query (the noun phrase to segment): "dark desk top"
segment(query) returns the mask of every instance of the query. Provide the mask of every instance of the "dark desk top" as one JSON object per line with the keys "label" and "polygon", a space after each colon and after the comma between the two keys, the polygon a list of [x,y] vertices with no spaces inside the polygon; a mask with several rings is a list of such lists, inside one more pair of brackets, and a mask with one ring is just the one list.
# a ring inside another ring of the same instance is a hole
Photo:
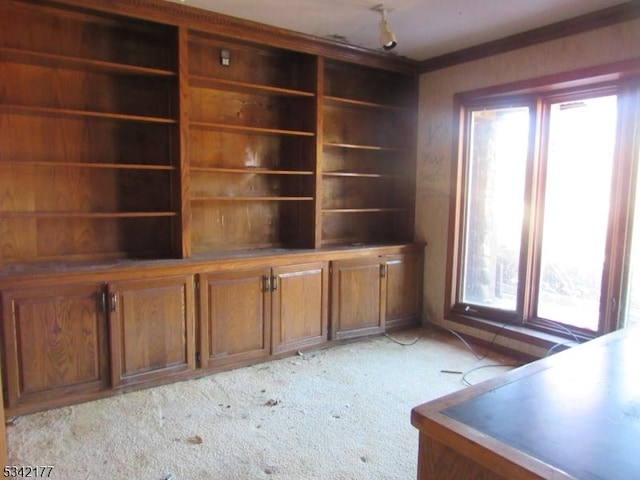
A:
{"label": "dark desk top", "polygon": [[501,382],[491,382],[488,389],[481,384],[474,386],[476,392],[467,392],[459,403],[450,395],[448,400],[439,404],[439,413],[573,477],[581,479],[618,479],[625,480],[640,478],[640,330],[629,329],[611,334],[570,350],[510,372]]}

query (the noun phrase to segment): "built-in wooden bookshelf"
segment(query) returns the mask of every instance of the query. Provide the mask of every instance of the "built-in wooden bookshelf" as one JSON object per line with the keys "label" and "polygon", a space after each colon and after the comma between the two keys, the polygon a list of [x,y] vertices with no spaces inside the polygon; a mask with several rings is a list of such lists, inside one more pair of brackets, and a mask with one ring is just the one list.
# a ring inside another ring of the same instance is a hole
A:
{"label": "built-in wooden bookshelf", "polygon": [[174,28],[143,21],[119,18],[73,8],[63,10],[18,2],[3,6],[0,41],[2,92],[0,96],[0,214],[1,257],[4,263],[61,262],[129,257],[168,257],[176,255],[175,230],[179,210],[171,196],[176,170],[175,140],[177,135],[176,101],[177,87],[176,32]]}
{"label": "built-in wooden bookshelf", "polygon": [[0,342],[0,365],[5,388],[4,399],[10,416],[60,406],[264,360],[340,338],[361,336],[416,324],[420,318],[422,247],[413,243],[414,121],[416,76],[413,64],[393,58],[160,0],[0,0]]}
{"label": "built-in wooden bookshelf", "polygon": [[[189,32],[189,153],[192,224],[191,247],[193,254],[230,250],[279,247],[312,247],[313,222],[312,217],[315,198],[315,139],[316,133],[314,109],[316,59],[312,56],[289,51],[247,44],[197,32]],[[223,64],[221,56],[228,56],[228,65]]]}
{"label": "built-in wooden bookshelf", "polygon": [[323,106],[322,215],[321,244],[356,245],[402,241],[412,238],[413,193],[414,151],[415,128],[412,121],[415,97],[414,79],[407,75],[333,61],[325,61]]}

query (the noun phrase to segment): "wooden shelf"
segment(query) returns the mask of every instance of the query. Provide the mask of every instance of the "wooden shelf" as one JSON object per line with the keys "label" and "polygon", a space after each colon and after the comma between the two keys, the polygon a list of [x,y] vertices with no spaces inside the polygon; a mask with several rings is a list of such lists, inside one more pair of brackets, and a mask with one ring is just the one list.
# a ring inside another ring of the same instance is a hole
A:
{"label": "wooden shelf", "polygon": [[312,171],[301,171],[279,170],[274,170],[258,168],[233,168],[211,167],[192,167],[189,169],[193,172],[227,173],[236,174],[249,174],[272,175],[276,175],[309,176],[315,173]]}
{"label": "wooden shelf", "polygon": [[125,114],[68,109],[48,107],[40,107],[17,105],[0,104],[0,112],[4,112],[14,114],[22,114],[61,117],[80,117],[118,121],[148,123],[174,125],[178,123],[175,119]]}
{"label": "wooden shelf", "polygon": [[325,97],[335,104],[350,104],[356,106],[379,108],[386,108],[411,111],[414,104],[416,88],[415,76],[408,74],[337,60],[327,59],[325,63],[325,74],[324,91]]}
{"label": "wooden shelf", "polygon": [[399,148],[395,147],[389,147],[373,145],[367,145],[344,143],[323,143],[324,147],[337,148],[351,149],[362,150],[381,151],[392,152],[403,152],[405,153],[409,151],[408,149]]}
{"label": "wooden shelf", "polygon": [[175,217],[178,213],[165,211],[160,212],[50,212],[40,211],[38,212],[0,212],[0,218],[44,218],[48,219],[77,218],[95,219],[142,218]]}
{"label": "wooden shelf", "polygon": [[167,77],[176,77],[177,73],[173,71],[112,62],[103,61],[76,57],[52,54],[6,47],[0,47],[0,60],[7,62],[44,66],[54,68],[72,69],[102,73],[148,76]]}
{"label": "wooden shelf", "polygon": [[313,201],[315,197],[297,197],[279,196],[269,197],[247,196],[218,196],[214,197],[192,197],[191,202],[213,202],[222,201],[229,202],[240,201],[244,202],[249,201],[260,201],[258,202],[267,201]]}
{"label": "wooden shelf", "polygon": [[293,97],[315,97],[315,93],[311,92],[265,85],[229,80],[215,78],[202,76],[193,75],[189,77],[189,86],[196,87],[223,90],[244,93],[264,95],[269,95]]}
{"label": "wooden shelf", "polygon": [[71,162],[49,161],[8,161],[0,159],[0,164],[14,165],[19,166],[31,166],[52,167],[75,168],[101,169],[116,170],[146,170],[169,171],[175,171],[176,167],[167,165],[129,164],[97,163]]}
{"label": "wooden shelf", "polygon": [[325,177],[338,177],[361,178],[402,178],[402,175],[396,174],[367,173],[359,172],[324,172],[323,175]]}
{"label": "wooden shelf", "polygon": [[313,137],[316,135],[312,132],[289,130],[270,128],[244,126],[207,122],[193,122],[193,121],[188,124],[193,128],[216,130],[221,130],[241,132],[260,134],[285,135],[296,136]]}
{"label": "wooden shelf", "polygon": [[347,214],[356,213],[384,213],[401,212],[405,212],[408,210],[404,208],[338,208],[336,209],[323,209],[322,212],[328,214],[336,214],[349,213]]}
{"label": "wooden shelf", "polygon": [[325,95],[324,98],[325,103],[329,105],[362,108],[379,109],[393,111],[411,111],[406,107],[386,104],[347,98]]}
{"label": "wooden shelf", "polygon": [[359,247],[367,245],[361,241],[363,239],[356,237],[347,237],[343,238],[322,239],[322,245],[327,246],[331,245],[338,246],[357,246]]}

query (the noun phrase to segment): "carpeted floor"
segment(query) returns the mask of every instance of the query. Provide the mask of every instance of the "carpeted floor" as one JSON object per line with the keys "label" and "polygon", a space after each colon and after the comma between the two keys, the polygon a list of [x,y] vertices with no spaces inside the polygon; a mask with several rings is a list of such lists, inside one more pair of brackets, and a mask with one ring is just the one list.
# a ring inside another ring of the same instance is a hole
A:
{"label": "carpeted floor", "polygon": [[471,370],[483,365],[512,364],[514,360],[493,354],[480,361],[459,339],[450,334],[421,329],[326,348],[262,364],[83,404],[17,418],[7,427],[10,465],[53,465],[51,479],[222,480],[248,479],[299,480],[310,479],[371,480],[414,479],[416,475],[418,432],[410,423],[411,408],[426,401],[465,387],[461,373],[446,373],[441,370],[468,372],[463,379],[473,384],[506,371],[510,367],[493,367]]}

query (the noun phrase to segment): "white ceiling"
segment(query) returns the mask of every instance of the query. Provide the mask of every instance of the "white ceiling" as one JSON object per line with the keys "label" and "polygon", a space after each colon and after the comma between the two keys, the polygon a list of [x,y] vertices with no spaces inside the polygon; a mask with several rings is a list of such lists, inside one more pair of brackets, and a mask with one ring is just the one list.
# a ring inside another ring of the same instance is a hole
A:
{"label": "white ceiling", "polygon": [[368,49],[379,50],[379,26],[380,14],[370,9],[382,2],[387,10],[388,24],[397,37],[398,45],[391,53],[420,61],[564,20],[626,2],[629,0],[169,0],[187,5],[316,36],[334,38]]}

